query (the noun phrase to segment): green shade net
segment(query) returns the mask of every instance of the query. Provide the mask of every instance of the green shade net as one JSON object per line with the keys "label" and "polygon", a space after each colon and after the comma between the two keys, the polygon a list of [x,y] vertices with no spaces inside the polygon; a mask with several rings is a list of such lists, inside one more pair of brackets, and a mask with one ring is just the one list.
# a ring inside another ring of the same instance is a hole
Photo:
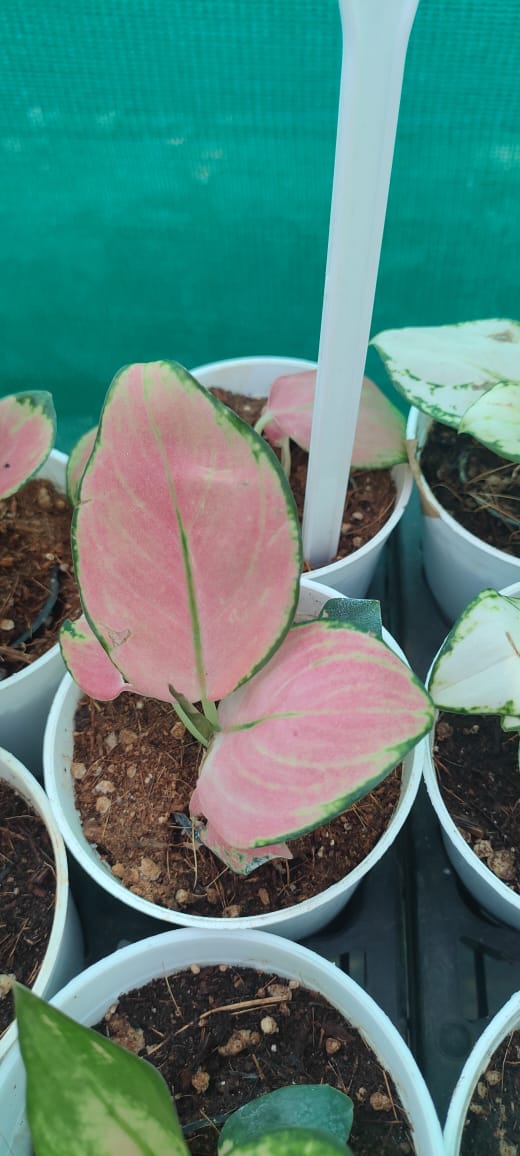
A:
{"label": "green shade net", "polygon": [[[39,0],[5,0],[1,8],[0,132],[2,393],[34,386],[54,392],[63,449],[96,418],[108,383],[121,364],[167,356],[190,366],[222,357],[262,353],[317,357],[332,175],[341,48],[340,20],[334,0]],[[439,323],[486,316],[518,316],[518,255],[520,251],[520,26],[518,0],[421,0],[409,48],[373,327]]]}

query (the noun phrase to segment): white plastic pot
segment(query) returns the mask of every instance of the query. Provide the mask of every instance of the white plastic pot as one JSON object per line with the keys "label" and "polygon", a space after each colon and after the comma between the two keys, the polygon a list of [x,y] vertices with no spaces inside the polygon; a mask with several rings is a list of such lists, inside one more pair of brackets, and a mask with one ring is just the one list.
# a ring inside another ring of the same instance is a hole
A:
{"label": "white plastic pot", "polygon": [[[380,531],[366,544],[344,558],[313,570],[307,576],[312,580],[326,584],[351,597],[364,597],[374,575],[378,561],[388,538],[404,513],[412,491],[413,479],[408,465],[402,464],[392,468],[392,475],[396,489],[396,499],[392,513]],[[252,397],[267,396],[271,384],[278,376],[316,368],[316,363],[301,359],[266,356],[225,360],[200,366],[190,371],[197,380],[206,387],[218,387]]]}
{"label": "white plastic pot", "polygon": [[[455,824],[445,804],[439,788],[434,761],[433,749],[435,740],[434,728],[425,743],[424,779],[429,796],[439,821],[446,852],[457,874],[480,906],[498,920],[520,930],[520,895],[496,876],[468,845]],[[520,597],[520,583],[516,583],[500,592],[510,596]],[[428,686],[432,667],[425,682]]]}
{"label": "white plastic pot", "polygon": [[[43,960],[32,989],[37,994],[48,998],[60,989],[83,966],[83,947],[80,925],[69,888],[67,860],[64,843],[53,815],[46,795],[32,774],[13,755],[0,748],[0,779],[5,782],[27,801],[46,826],[52,846],[55,861],[56,881],[55,909],[51,932]],[[12,1024],[0,1039],[0,1062],[6,1054],[15,1039],[15,1028]]]}
{"label": "white plastic pot", "polygon": [[[14,754],[41,780],[42,774],[42,751],[43,735],[51,702],[65,671],[58,643],[46,653],[26,668],[0,682],[0,745]],[[65,471],[67,456],[54,449],[38,475],[51,481],[61,493],[65,492]]]}
{"label": "white plastic pot", "polygon": [[[90,877],[117,899],[149,916],[175,924],[217,931],[235,928],[252,928],[272,931],[292,939],[300,939],[313,934],[333,918],[351,897],[361,880],[382,856],[397,836],[410,810],[418,789],[424,757],[423,740],[404,760],[400,799],[386,830],[368,856],[348,875],[318,895],[281,911],[234,918],[221,918],[193,915],[154,904],[128,890],[114,875],[85,837],[74,799],[74,785],[70,770],[73,748],[74,716],[81,692],[68,674],[61,683],[50,712],[44,743],[45,786],[57,821],[69,850]],[[337,597],[337,591],[302,578],[298,615],[305,618],[316,616],[329,597]],[[402,652],[386,632],[385,640],[404,659]]]}
{"label": "white plastic pot", "polygon": [[[494,1052],[509,1033],[520,1028],[520,992],[516,992],[491,1021],[473,1048],[465,1064],[454,1091],[450,1104],[444,1131],[444,1156],[459,1156],[465,1120],[475,1087],[481,1074],[485,1072]],[[497,1139],[497,1156],[501,1150]]]}
{"label": "white plastic pot", "polygon": [[[164,933],[125,947],[94,965],[70,983],[52,1002],[82,1024],[94,1025],[121,994],[163,975],[182,970],[195,963],[201,966],[222,964],[256,968],[289,979],[296,979],[308,988],[319,992],[360,1032],[394,1080],[413,1133],[416,1156],[440,1156],[442,1145],[440,1125],[426,1086],[409,1050],[394,1026],[370,997],[338,968],[302,946],[259,932],[244,931],[231,933],[190,931]],[[0,1101],[2,1108],[0,1135],[7,1147],[1,1149],[19,1156],[29,1156],[30,1146],[27,1128],[22,1121],[25,1087],[22,1063],[17,1046],[0,1072]]]}
{"label": "white plastic pot", "polygon": [[422,543],[425,574],[432,593],[449,621],[454,621],[470,600],[487,587],[498,589],[520,580],[520,559],[507,554],[486,543],[466,530],[441,506],[420,470],[420,454],[433,420],[415,409],[411,409],[407,425],[407,442],[417,442],[417,465],[416,476],[422,507]]}

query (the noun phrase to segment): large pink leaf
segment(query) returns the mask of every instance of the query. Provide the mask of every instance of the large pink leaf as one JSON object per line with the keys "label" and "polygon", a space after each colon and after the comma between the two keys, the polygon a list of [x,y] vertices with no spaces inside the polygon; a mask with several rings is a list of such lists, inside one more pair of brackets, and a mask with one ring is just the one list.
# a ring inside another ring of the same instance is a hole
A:
{"label": "large pink leaf", "polygon": [[60,633],[60,645],[63,658],[69,672],[86,694],[101,700],[113,700],[124,690],[138,689],[126,684],[91,628],[83,614],[75,623],[68,620],[63,624]]}
{"label": "large pink leaf", "polygon": [[53,448],[56,431],[56,418],[51,395],[44,390],[11,395],[0,399],[0,500],[14,493],[39,470]]}
{"label": "large pink leaf", "polygon": [[192,814],[204,815],[224,840],[236,847],[252,847],[291,837],[333,818],[382,779],[433,724],[432,702],[412,672],[378,639],[327,619],[295,626],[267,667],[218,706],[221,731],[214,736],[204,761],[191,804]]}
{"label": "large pink leaf", "polygon": [[264,663],[289,628],[297,601],[301,563],[301,542],[295,506],[281,468],[266,443],[175,363],[160,362],[129,367],[118,373],[107,395],[99,435],[81,484],[81,499],[72,524],[77,577],[87,618],[125,680],[151,697],[169,701],[171,688],[191,701],[221,698]]}
{"label": "large pink leaf", "polygon": [[[385,396],[371,380],[364,377],[351,465],[358,468],[385,468],[406,460],[405,435],[406,422],[404,416]],[[305,450],[309,450],[316,377],[315,370],[280,377],[273,383],[264,415],[265,419],[269,418],[262,427],[266,438],[277,447],[288,437]]]}
{"label": "large pink leaf", "polygon": [[77,504],[83,474],[91,454],[97,433],[97,426],[85,433],[74,446],[68,458],[66,470],[66,478],[67,494],[72,505]]}

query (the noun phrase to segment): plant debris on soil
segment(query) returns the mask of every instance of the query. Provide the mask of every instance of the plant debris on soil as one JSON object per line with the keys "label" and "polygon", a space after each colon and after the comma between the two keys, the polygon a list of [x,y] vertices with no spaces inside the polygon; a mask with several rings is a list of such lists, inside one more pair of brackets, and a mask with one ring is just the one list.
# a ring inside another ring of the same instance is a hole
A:
{"label": "plant debris on soil", "polygon": [[120,997],[96,1028],[116,1042],[148,1060],[160,1070],[172,1092],[192,1156],[215,1156],[219,1129],[227,1115],[246,1102],[286,1084],[321,1083],[333,1085],[350,1096],[354,1105],[354,1123],[349,1143],[357,1156],[404,1156],[415,1152],[409,1126],[392,1080],[358,1032],[322,996],[301,986],[298,982],[247,968],[224,965],[200,968],[195,962],[190,969],[155,981]]}
{"label": "plant debris on soil", "polygon": [[[0,973],[14,975],[18,981],[29,987],[33,985],[43,960],[51,933],[54,914],[56,888],[55,865],[51,841],[44,823],[25,800],[4,781],[0,779]],[[12,998],[0,992],[0,1036],[7,1029],[13,1017]]]}
{"label": "plant debris on soil", "polygon": [[520,1116],[518,1109],[520,1098],[520,1031],[514,1031],[505,1038],[494,1053],[484,1073],[480,1075],[472,1095],[461,1140],[461,1156],[513,1156],[520,1150]]}
{"label": "plant debris on soil", "polygon": [[520,894],[520,809],[519,805],[518,732],[504,732],[497,717],[440,713],[435,732],[435,764],[439,786],[445,804],[460,833],[475,853],[495,875],[515,891]]}
{"label": "plant debris on soil", "polygon": [[[369,470],[353,469],[350,474],[341,530],[338,552],[330,561],[335,562],[359,549],[373,538],[384,525],[393,512],[396,499],[396,489],[390,469]],[[251,398],[222,389],[212,388],[211,393],[229,407],[250,425],[254,426],[266,403],[267,398]],[[303,512],[307,476],[308,454],[291,441],[291,471],[289,479],[301,523]],[[309,572],[312,568],[308,562],[304,562],[304,570]]]}
{"label": "plant debris on soil", "polygon": [[74,578],[70,543],[71,507],[66,497],[57,491],[50,481],[39,478],[30,481],[15,494],[0,502],[0,680],[22,670],[56,644],[60,625],[68,617],[76,618],[80,610],[80,602]]}
{"label": "plant debris on soil", "polygon": [[490,545],[516,557],[520,556],[520,464],[511,462],[493,453],[469,435],[459,434],[452,428],[433,422],[420,457],[421,469],[432,491],[439,502],[465,529]]}
{"label": "plant debris on soil", "polygon": [[[168,704],[125,693],[111,703],[82,699],[76,713],[72,774],[75,781],[75,799],[86,836],[124,885],[149,901],[192,914],[231,917],[250,915],[284,908],[318,893],[350,872],[367,855],[385,831],[399,799],[401,776],[399,767],[370,793],[333,821],[290,843],[293,859],[273,859],[245,877],[234,874],[204,846],[194,841],[188,803],[194,788],[203,751]],[[186,816],[187,828],[176,818],[179,814]]]}

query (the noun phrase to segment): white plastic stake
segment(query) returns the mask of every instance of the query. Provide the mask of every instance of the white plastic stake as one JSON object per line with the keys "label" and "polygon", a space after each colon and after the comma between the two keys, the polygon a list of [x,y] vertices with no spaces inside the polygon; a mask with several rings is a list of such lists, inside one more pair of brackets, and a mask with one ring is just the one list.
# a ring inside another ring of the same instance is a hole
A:
{"label": "white plastic stake", "polygon": [[314,567],[327,563],[337,552],[347,487],[369,335],[390,178],[407,44],[419,0],[339,0],[343,32],[343,53],[332,202],[315,399],[303,525],[304,556]]}

